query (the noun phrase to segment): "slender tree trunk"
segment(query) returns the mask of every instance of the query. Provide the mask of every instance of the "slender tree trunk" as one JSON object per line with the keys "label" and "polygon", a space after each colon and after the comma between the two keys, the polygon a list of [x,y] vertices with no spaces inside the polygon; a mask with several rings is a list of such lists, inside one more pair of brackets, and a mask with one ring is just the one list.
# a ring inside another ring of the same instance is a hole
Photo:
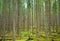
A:
{"label": "slender tree trunk", "polygon": [[60,32],[60,27],[59,29],[60,25],[60,0],[58,0],[58,6],[59,4],[58,11],[58,22],[59,34]]}
{"label": "slender tree trunk", "polygon": [[[59,1],[57,1],[57,27],[56,27],[57,29],[56,30],[57,30],[57,34],[59,32]],[[57,28],[58,27],[58,28]]]}
{"label": "slender tree trunk", "polygon": [[16,19],[17,7],[16,9],[17,5],[16,0],[13,0],[13,41],[16,41]]}
{"label": "slender tree trunk", "polygon": [[17,21],[18,19],[17,24],[18,24],[17,29],[17,33],[19,37],[19,31],[20,33],[19,29],[20,31],[20,1],[18,0],[18,17]]}
{"label": "slender tree trunk", "polygon": [[2,19],[3,17],[2,21],[3,25],[2,23],[3,29],[3,41],[5,41],[5,37],[6,39],[5,34],[6,29],[5,31],[6,19],[6,9],[8,9],[4,6],[6,6],[6,0],[5,1],[3,0],[3,6],[2,10],[3,8],[2,13]]}
{"label": "slender tree trunk", "polygon": [[46,25],[45,23],[46,29],[45,27],[46,33],[46,37],[48,37],[50,29],[50,22],[51,16],[50,18],[51,14],[50,12],[52,11],[50,11],[51,7],[50,3],[51,5],[50,0],[46,0],[45,3],[45,13],[46,17],[45,15],[46,21]]}
{"label": "slender tree trunk", "polygon": [[27,31],[30,32],[30,25],[31,27],[30,22],[30,0],[28,0],[27,5],[28,3],[28,7],[27,11],[28,9],[27,16]]}

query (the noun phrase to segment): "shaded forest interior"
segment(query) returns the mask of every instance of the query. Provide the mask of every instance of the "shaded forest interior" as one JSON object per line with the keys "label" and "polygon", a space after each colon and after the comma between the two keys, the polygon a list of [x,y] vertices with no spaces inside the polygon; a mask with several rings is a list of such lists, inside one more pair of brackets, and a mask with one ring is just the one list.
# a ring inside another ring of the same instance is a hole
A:
{"label": "shaded forest interior", "polygon": [[60,0],[0,0],[0,41],[60,41]]}

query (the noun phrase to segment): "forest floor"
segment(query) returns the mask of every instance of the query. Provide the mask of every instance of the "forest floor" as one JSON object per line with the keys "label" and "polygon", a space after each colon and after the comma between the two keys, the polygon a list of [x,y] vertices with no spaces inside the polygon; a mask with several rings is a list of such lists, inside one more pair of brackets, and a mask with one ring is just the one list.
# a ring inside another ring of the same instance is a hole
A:
{"label": "forest floor", "polygon": [[[24,39],[24,34],[29,34],[28,33],[24,33],[24,32],[20,35],[22,36],[20,40],[20,37],[18,40],[18,37],[16,37],[17,39],[14,40],[19,41],[28,41],[26,40],[31,41],[60,41],[60,34],[55,33],[54,32],[52,36],[50,36],[46,37],[46,35],[42,30],[41,36],[40,37],[36,37],[39,35],[34,34],[30,34],[33,38],[33,40],[28,40],[29,37],[25,37]],[[8,41],[14,41],[12,40],[5,40]],[[26,36],[27,35],[25,35],[25,36]],[[55,35],[55,36],[54,37],[54,35]]]}

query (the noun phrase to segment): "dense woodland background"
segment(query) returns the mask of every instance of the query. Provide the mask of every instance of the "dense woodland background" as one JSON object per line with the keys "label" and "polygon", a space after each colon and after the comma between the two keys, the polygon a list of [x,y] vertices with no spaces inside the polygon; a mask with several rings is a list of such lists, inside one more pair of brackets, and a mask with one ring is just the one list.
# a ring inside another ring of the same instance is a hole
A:
{"label": "dense woodland background", "polygon": [[[45,36],[43,37],[55,36],[53,35],[57,36],[55,35],[59,36],[58,35],[60,36],[60,0],[0,0],[0,37],[5,41],[6,38],[8,37],[12,37],[13,41],[16,41],[14,40],[22,37],[27,37],[31,35],[32,33],[32,36],[37,35],[34,37],[36,37],[40,36],[38,37]],[[26,34],[23,34],[24,33]]]}

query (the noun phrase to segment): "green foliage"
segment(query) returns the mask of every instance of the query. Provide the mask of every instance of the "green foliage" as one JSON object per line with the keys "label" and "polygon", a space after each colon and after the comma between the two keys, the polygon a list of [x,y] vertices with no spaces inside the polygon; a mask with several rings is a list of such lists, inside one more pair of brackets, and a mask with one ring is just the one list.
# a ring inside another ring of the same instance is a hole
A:
{"label": "green foliage", "polygon": [[30,33],[28,32],[20,32],[21,35],[28,35]]}
{"label": "green foliage", "polygon": [[55,13],[57,9],[57,5],[56,0],[53,4],[53,10]]}
{"label": "green foliage", "polygon": [[0,0],[0,14],[1,16],[2,8],[2,0]]}

